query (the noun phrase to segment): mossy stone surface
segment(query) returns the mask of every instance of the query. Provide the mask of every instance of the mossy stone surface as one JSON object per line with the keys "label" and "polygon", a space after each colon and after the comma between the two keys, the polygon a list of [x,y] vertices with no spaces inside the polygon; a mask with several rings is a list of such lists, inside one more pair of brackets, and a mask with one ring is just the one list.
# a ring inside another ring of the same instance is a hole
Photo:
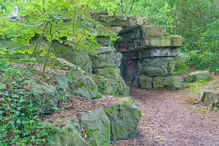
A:
{"label": "mossy stone surface", "polygon": [[87,138],[90,142],[90,145],[95,146],[99,146],[110,145],[110,121],[108,117],[105,113],[103,109],[98,109],[91,112],[85,113],[81,113],[81,125],[84,130],[85,128],[85,133]]}
{"label": "mossy stone surface", "polygon": [[119,105],[116,105],[112,107],[108,108],[105,109],[105,111],[108,116],[110,120],[111,132],[111,140],[121,140],[134,139],[137,131],[138,131],[138,124],[140,120],[141,116],[140,108],[139,105],[133,104],[123,104]]}

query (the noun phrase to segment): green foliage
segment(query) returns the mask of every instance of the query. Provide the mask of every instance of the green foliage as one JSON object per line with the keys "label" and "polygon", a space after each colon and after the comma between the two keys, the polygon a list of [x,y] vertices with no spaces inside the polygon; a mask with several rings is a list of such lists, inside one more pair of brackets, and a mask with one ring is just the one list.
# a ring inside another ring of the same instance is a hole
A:
{"label": "green foliage", "polygon": [[165,0],[167,1],[159,0],[121,0],[120,3],[120,7],[116,10],[119,12],[121,12],[129,15],[142,16],[147,18],[149,17],[153,19],[154,24],[158,24],[165,25],[168,27],[171,27],[171,25],[173,22],[173,12],[175,9],[174,5],[172,1],[173,0]]}
{"label": "green foliage", "polygon": [[190,70],[188,66],[180,60],[176,60],[176,68],[174,72],[171,74],[176,75],[178,75],[183,73],[187,73],[191,71]]}
{"label": "green foliage", "polygon": [[129,99],[125,99],[124,101],[123,99],[123,103],[126,104],[133,104],[133,101]]}
{"label": "green foliage", "polygon": [[109,84],[108,83],[108,79],[102,76],[98,76],[98,79],[95,81],[98,87],[98,91],[103,94],[109,94],[107,92],[109,91],[107,91]]}
{"label": "green foliage", "polygon": [[[76,50],[80,49],[89,52],[93,52],[98,46],[96,39],[97,34],[101,34],[107,36],[113,37],[116,35],[108,29],[104,27],[100,24],[92,19],[92,12],[98,9],[107,10],[110,14],[116,8],[118,0],[111,1],[101,0],[98,1],[94,0],[82,1],[84,0],[69,0],[65,1],[53,0],[47,1],[43,0],[29,1],[18,0],[14,1],[8,1],[0,2],[3,9],[0,13],[1,16],[0,21],[0,38],[4,40],[9,42],[7,45],[0,46],[1,49],[0,54],[3,54],[5,58],[11,61],[18,61],[18,59],[23,62],[27,62],[30,64],[40,63],[44,63],[44,71],[48,62],[54,58],[55,58],[54,51],[52,44],[55,40],[63,44],[67,44],[71,46]],[[16,20],[9,19],[9,16],[17,10],[15,9],[19,9],[18,14],[20,18]],[[46,45],[44,44],[45,40],[48,41]],[[9,41],[14,41],[12,43]]]}
{"label": "green foliage", "polygon": [[107,115],[114,114],[118,113],[118,111],[114,109],[109,109],[105,108],[104,111]]}
{"label": "green foliage", "polygon": [[60,129],[54,127],[48,123],[42,123],[39,113],[40,113],[40,109],[34,106],[34,103],[31,102],[30,97],[33,94],[23,89],[23,82],[30,74],[29,70],[28,72],[23,70],[11,68],[6,68],[0,76],[0,82],[4,83],[7,88],[3,88],[0,93],[0,134],[1,132],[0,139],[0,145],[42,145],[52,143],[52,134]]}

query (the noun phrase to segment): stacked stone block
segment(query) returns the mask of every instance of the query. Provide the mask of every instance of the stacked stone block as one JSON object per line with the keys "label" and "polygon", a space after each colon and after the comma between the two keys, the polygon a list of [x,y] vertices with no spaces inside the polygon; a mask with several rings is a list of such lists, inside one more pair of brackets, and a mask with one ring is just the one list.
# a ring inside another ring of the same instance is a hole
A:
{"label": "stacked stone block", "polygon": [[96,15],[94,18],[104,25],[112,28],[116,27],[119,38],[114,45],[117,51],[122,53],[122,61],[120,67],[121,75],[127,84],[137,86],[143,88],[161,88],[166,87],[170,88],[175,87],[180,89],[184,85],[180,83],[183,82],[183,79],[179,77],[171,77],[172,73],[175,69],[176,59],[180,52],[180,47],[183,43],[183,39],[181,36],[171,35],[168,34],[163,26],[157,26],[152,25],[150,19],[143,19],[142,17],[138,17],[122,15],[108,16],[110,15]]}

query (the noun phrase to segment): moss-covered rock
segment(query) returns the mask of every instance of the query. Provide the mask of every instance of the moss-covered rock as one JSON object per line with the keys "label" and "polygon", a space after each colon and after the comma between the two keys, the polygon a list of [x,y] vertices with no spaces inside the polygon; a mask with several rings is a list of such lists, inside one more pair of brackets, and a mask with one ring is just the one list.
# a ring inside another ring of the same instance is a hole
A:
{"label": "moss-covered rock", "polygon": [[164,81],[163,83],[164,79],[163,77],[156,77],[154,78],[153,79],[153,87],[156,88],[164,88]]}
{"label": "moss-covered rock", "polygon": [[104,68],[99,68],[94,70],[95,74],[103,76],[106,78],[111,79],[118,80],[120,75],[120,69],[115,67],[106,67]]}
{"label": "moss-covered rock", "polygon": [[142,60],[141,65],[143,67],[160,67],[167,70],[168,74],[171,74],[173,71],[174,73],[176,61],[175,60],[173,57],[163,57],[161,58],[147,58]]}
{"label": "moss-covered rock", "polygon": [[81,128],[79,123],[77,119],[75,118],[71,118],[73,119],[66,119],[63,123],[62,121],[62,125],[60,125],[62,128],[63,132],[56,133],[54,136],[54,144],[51,145],[54,146],[89,146],[88,142],[82,137],[81,132]]}
{"label": "moss-covered rock", "polygon": [[83,130],[84,128],[85,134],[84,136],[90,141],[90,145],[95,146],[102,146],[106,145],[108,146],[110,143],[110,121],[108,117],[105,113],[103,109],[99,109],[88,113],[82,113],[81,116],[81,125]]}
{"label": "moss-covered rock", "polygon": [[72,63],[78,66],[85,71],[86,71],[91,73],[92,71],[92,62],[88,54],[83,51],[80,51],[73,49],[73,47],[66,45],[61,44],[57,42],[54,42],[53,45],[54,50],[57,57],[63,58]]}
{"label": "moss-covered rock", "polygon": [[184,79],[181,77],[179,77],[175,76],[177,77],[172,76],[174,77],[168,77],[164,78],[163,84],[164,82],[164,87],[169,89],[176,90],[183,89],[184,87]]}
{"label": "moss-covered rock", "polygon": [[147,88],[145,89],[149,88],[152,88],[152,78],[146,75],[140,75],[139,78],[139,83],[141,88]]}
{"label": "moss-covered rock", "polygon": [[208,71],[197,71],[193,72],[187,75],[189,76],[186,78],[185,77],[185,81],[190,82],[194,82],[198,80],[208,80],[210,77],[210,72]]}
{"label": "moss-covered rock", "polygon": [[70,77],[74,86],[73,93],[76,95],[89,99],[97,98],[98,91],[98,87],[90,76],[87,76],[90,74],[87,74],[84,72],[80,70],[71,69],[69,72],[68,77],[69,79]]}
{"label": "moss-covered rock", "polygon": [[[45,114],[53,113],[56,109],[57,110],[58,101],[60,100],[59,97],[59,95],[57,91],[56,86],[45,84],[47,83],[41,84],[36,83],[36,81],[32,80],[27,80],[25,81],[24,82],[25,86],[29,88],[31,93],[32,93],[32,97],[31,95],[28,100],[30,100],[34,103],[35,107],[41,108],[42,106],[41,112]],[[66,100],[65,98],[64,100]],[[64,96],[64,93],[63,94]]]}
{"label": "moss-covered rock", "polygon": [[123,140],[134,139],[136,134],[138,130],[138,125],[140,120],[141,114],[139,105],[133,104],[130,99],[124,99],[124,104],[126,101],[126,104],[116,105],[108,108],[100,109],[95,110],[90,112],[80,113],[80,121],[76,118],[69,118],[55,121],[56,125],[60,126],[64,132],[58,132],[54,134],[54,142],[53,146],[60,146],[64,145],[69,146],[109,146],[111,140]]}
{"label": "moss-covered rock", "polygon": [[124,95],[129,95],[129,90],[130,90],[128,86],[126,84],[124,80],[120,75],[117,83],[117,93]]}
{"label": "moss-covered rock", "polygon": [[108,67],[119,67],[121,63],[122,54],[118,52],[113,48],[105,47],[103,47],[96,50],[97,55],[93,56],[91,56],[93,67],[94,69]]}
{"label": "moss-covered rock", "polygon": [[111,132],[111,140],[115,140],[130,139],[134,139],[137,131],[138,129],[138,124],[140,120],[141,115],[140,108],[138,105],[132,104],[123,104],[119,105],[116,105],[112,107],[103,109],[108,116],[110,120]]}
{"label": "moss-covered rock", "polygon": [[219,92],[210,90],[202,90],[200,93],[200,98],[201,102],[209,106],[214,107],[219,107]]}
{"label": "moss-covered rock", "polygon": [[68,76],[56,76],[56,80],[57,84],[56,89],[57,87],[57,91],[60,97],[66,96],[65,97],[68,99],[70,99],[72,92],[71,88],[70,87],[70,86],[72,83],[71,77],[70,79]]}
{"label": "moss-covered rock", "polygon": [[96,69],[95,72],[98,76],[102,76],[102,80],[96,80],[96,85],[97,83],[100,88],[104,87],[106,90],[104,91],[108,91],[105,93],[112,94],[116,94],[129,95],[129,88],[125,83],[123,79],[120,75],[120,70],[118,68],[112,67],[107,67],[109,68],[104,68]]}
{"label": "moss-covered rock", "polygon": [[160,67],[142,67],[141,70],[141,74],[144,74],[151,77],[157,77],[158,76],[163,77],[167,76],[168,73],[166,68]]}

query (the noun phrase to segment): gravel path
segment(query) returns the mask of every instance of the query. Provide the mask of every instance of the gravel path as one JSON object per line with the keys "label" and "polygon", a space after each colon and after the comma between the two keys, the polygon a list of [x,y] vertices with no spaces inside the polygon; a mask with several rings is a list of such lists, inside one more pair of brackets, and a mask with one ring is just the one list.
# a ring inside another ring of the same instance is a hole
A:
{"label": "gravel path", "polygon": [[131,93],[134,98],[135,102],[141,105],[141,109],[143,114],[142,120],[140,126],[140,131],[137,135],[137,140],[131,141],[119,141],[113,144],[119,146],[130,146],[128,145],[137,146],[143,146],[147,145],[152,146],[219,146],[219,112],[214,112],[210,111],[205,107],[201,105],[195,104],[196,105],[189,104],[185,104],[185,97],[191,96],[188,91],[174,92],[169,92],[165,90],[143,90],[131,88]]}

